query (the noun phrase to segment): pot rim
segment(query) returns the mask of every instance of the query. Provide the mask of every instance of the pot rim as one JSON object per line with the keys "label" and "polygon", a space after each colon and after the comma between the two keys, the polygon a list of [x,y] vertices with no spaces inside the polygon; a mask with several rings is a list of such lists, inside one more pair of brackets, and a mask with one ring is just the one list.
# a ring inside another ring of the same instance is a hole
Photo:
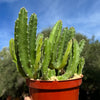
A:
{"label": "pot rim", "polygon": [[49,80],[37,80],[26,78],[26,80],[34,81],[41,82],[55,82],[53,81],[59,82],[63,82],[70,81],[79,80],[83,78],[84,77],[80,77],[80,78],[73,79],[63,80],[57,81],[59,80],[53,80],[55,81]]}
{"label": "pot rim", "polygon": [[76,88],[80,86],[82,82],[82,77],[80,78],[69,80],[56,81],[52,81],[38,80],[34,80],[26,79],[26,83],[29,88],[39,89],[48,90],[58,90],[67,89]]}
{"label": "pot rim", "polygon": [[28,78],[25,79],[28,80],[35,82],[65,82],[70,81],[79,80],[83,78],[83,74],[80,78],[71,79],[63,80],[53,80],[55,81],[49,80],[36,80]]}

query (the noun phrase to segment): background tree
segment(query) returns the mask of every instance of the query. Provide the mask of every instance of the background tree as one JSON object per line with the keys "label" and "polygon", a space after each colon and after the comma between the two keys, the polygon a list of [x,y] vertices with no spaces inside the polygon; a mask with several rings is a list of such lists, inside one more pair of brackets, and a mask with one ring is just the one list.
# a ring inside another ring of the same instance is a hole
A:
{"label": "background tree", "polygon": [[[24,89],[24,85],[25,81],[23,77],[18,73],[14,63],[13,64],[12,59],[9,52],[9,49],[5,47],[6,48],[2,48],[4,49],[0,52],[0,98],[1,96],[3,100],[4,99],[8,97],[6,96],[11,96],[13,97],[20,96],[24,90],[22,89]],[[20,87],[21,89],[18,88]]]}
{"label": "background tree", "polygon": [[41,32],[37,34],[43,33],[42,34],[44,35],[44,38],[49,37],[50,33],[52,29],[51,27],[45,29]]}

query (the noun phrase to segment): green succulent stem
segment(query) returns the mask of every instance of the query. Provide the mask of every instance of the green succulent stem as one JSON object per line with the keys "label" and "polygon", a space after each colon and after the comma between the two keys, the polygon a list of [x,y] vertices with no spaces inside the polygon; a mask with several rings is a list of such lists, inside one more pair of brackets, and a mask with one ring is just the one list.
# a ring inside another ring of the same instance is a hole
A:
{"label": "green succulent stem", "polygon": [[82,74],[82,70],[84,66],[85,62],[84,58],[82,58],[84,57],[80,58],[80,60],[78,68],[78,72],[76,73],[81,74]]}
{"label": "green succulent stem", "polygon": [[43,79],[48,79],[48,74],[47,76],[48,72],[48,68],[50,61],[51,47],[51,45],[48,39],[49,38],[45,38],[44,43],[44,54],[42,66],[42,71]]}
{"label": "green succulent stem", "polygon": [[10,53],[14,63],[16,64],[17,69],[21,74],[23,77],[27,77],[24,72],[22,68],[17,62],[17,60],[15,52],[15,45],[13,37],[9,42],[9,45]]}
{"label": "green succulent stem", "polygon": [[57,65],[57,69],[61,69],[67,64],[67,60],[69,55],[71,51],[72,45],[72,41],[71,39],[68,43],[67,48],[64,55],[63,56],[62,61],[58,67]]}
{"label": "green succulent stem", "polygon": [[33,69],[34,67],[34,65],[36,57],[36,37],[37,23],[37,18],[36,14],[32,14],[29,21],[28,31],[28,35],[27,40],[28,38],[28,51],[29,49],[28,53],[30,65]]}
{"label": "green succulent stem", "polygon": [[41,58],[41,49],[43,42],[43,36],[44,35],[40,34],[37,39],[36,42],[36,58],[34,64],[33,74],[33,78],[35,78],[39,69],[39,66]]}
{"label": "green succulent stem", "polygon": [[15,53],[15,46],[13,38],[9,41],[9,47],[10,53],[14,62],[16,63],[17,61]]}

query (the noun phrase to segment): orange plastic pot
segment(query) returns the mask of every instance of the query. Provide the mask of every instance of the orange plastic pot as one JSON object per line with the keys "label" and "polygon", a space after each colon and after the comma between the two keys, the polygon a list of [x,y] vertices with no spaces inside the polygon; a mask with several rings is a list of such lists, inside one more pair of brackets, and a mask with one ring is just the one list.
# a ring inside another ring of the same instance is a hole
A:
{"label": "orange plastic pot", "polygon": [[82,78],[78,78],[80,79],[69,80],[63,81],[45,81],[31,80],[27,79],[26,81],[29,88],[29,89],[31,100],[78,100],[79,96],[79,86],[80,86],[82,82]]}

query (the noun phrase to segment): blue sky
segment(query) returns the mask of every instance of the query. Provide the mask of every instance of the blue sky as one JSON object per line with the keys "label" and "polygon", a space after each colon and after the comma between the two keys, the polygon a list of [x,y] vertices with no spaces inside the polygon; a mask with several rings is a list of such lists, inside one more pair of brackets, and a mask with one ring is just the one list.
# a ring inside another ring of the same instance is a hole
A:
{"label": "blue sky", "polygon": [[91,38],[94,34],[96,39],[100,40],[100,0],[0,0],[0,51],[3,47],[8,46],[9,46],[9,40],[14,37],[14,30],[15,20],[17,19],[18,15],[18,13],[21,7],[25,7],[27,9],[29,18],[32,13],[36,13],[38,18],[38,26],[37,33],[44,29],[54,25],[58,20],[62,20],[63,24],[63,27],[69,27],[74,26],[76,30],[76,32],[79,32],[85,35],[89,38]]}

